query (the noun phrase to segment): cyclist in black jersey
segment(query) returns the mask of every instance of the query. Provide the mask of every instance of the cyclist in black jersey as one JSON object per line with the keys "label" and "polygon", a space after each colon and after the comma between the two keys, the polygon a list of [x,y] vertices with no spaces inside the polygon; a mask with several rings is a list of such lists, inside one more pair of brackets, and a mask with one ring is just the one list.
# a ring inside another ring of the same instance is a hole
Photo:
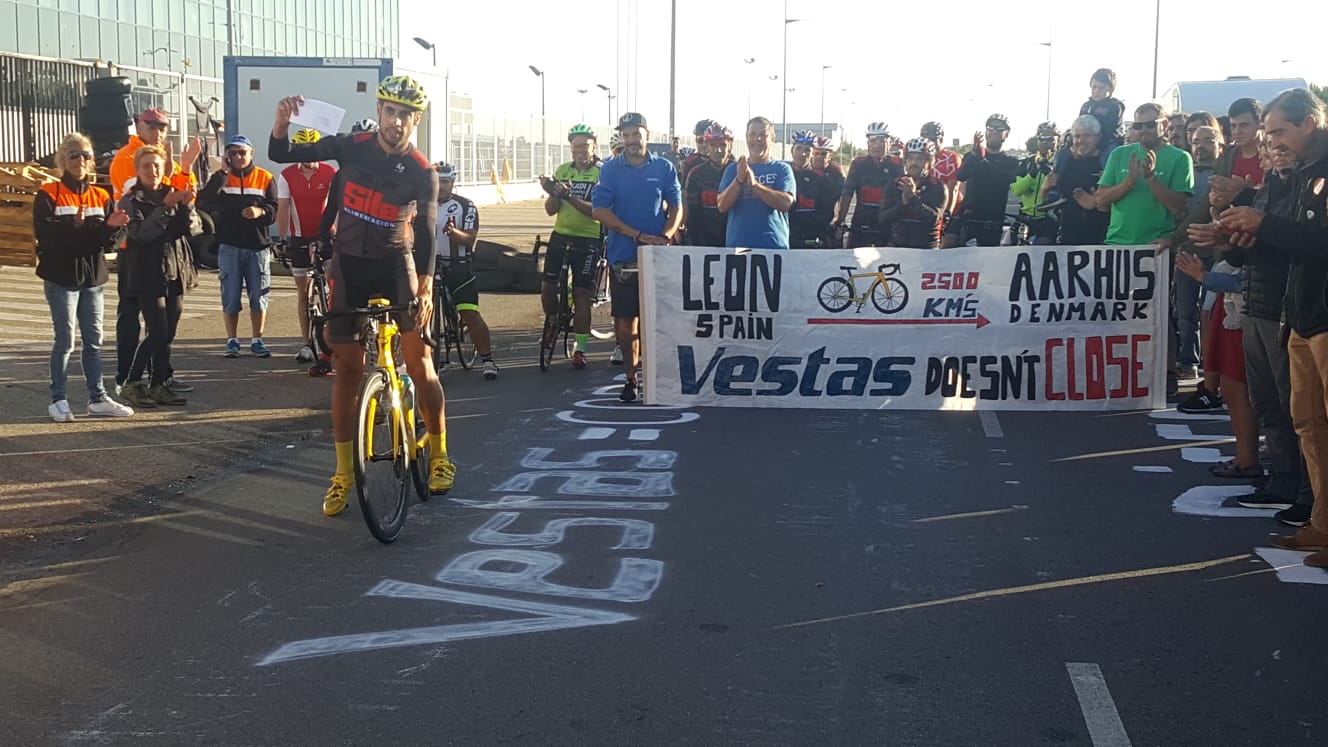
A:
{"label": "cyclist in black jersey", "polygon": [[802,130],[794,133],[792,148],[792,165],[796,188],[796,197],[789,214],[790,248],[827,248],[832,245],[831,228],[835,206],[839,196],[835,183],[825,172],[814,168],[812,162],[812,154],[817,138],[812,130]]}
{"label": "cyclist in black jersey", "polygon": [[[269,160],[280,163],[335,160],[339,163],[341,178],[337,230],[329,276],[331,313],[364,306],[372,296],[385,296],[394,304],[416,301],[418,313],[399,317],[403,357],[417,391],[418,407],[427,426],[431,444],[430,491],[445,494],[453,485],[455,469],[446,452],[444,394],[419,332],[431,314],[435,251],[438,181],[431,164],[409,141],[428,104],[428,96],[418,83],[406,76],[392,76],[382,81],[377,89],[379,132],[332,136],[310,144],[293,145],[287,140],[292,116],[298,113],[304,97],[290,96],[279,101],[269,143]],[[331,410],[338,465],[324,500],[324,515],[335,515],[345,508],[347,495],[354,482],[352,465],[357,393],[364,367],[363,348],[355,341],[356,323],[350,316],[330,320],[326,330],[339,374],[334,380]]]}
{"label": "cyclist in black jersey", "polygon": [[[812,168],[821,171],[830,179],[836,199],[841,195],[845,179],[844,172],[834,160],[835,145],[832,138],[825,136],[818,136],[812,150]],[[831,205],[832,214],[835,206]]]}
{"label": "cyclist in black jersey", "polygon": [[700,141],[706,145],[706,159],[690,170],[683,192],[688,226],[688,240],[694,246],[723,247],[726,241],[727,216],[718,210],[719,183],[725,169],[733,161],[730,150],[733,137],[731,130],[714,122],[702,135]]}
{"label": "cyclist in black jersey", "polygon": [[1009,190],[1016,177],[1019,161],[1001,151],[1011,129],[1008,120],[1003,114],[993,114],[987,119],[984,131],[975,133],[972,150],[965,156],[957,175],[966,184],[964,201],[957,216],[948,225],[943,243],[947,246],[969,245],[994,247],[1000,245],[1004,218],[1009,196]]}
{"label": "cyclist in black jersey", "polygon": [[921,137],[910,140],[905,147],[904,173],[885,193],[879,216],[883,235],[889,246],[930,249],[939,248],[944,208],[948,201],[947,187],[932,171],[935,160],[936,147],[933,141]]}

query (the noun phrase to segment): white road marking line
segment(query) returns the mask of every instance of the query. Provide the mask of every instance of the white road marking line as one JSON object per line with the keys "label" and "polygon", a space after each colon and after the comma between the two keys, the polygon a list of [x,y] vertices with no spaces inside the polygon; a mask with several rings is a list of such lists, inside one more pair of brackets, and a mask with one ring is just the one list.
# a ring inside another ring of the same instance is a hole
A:
{"label": "white road marking line", "polygon": [[979,412],[979,415],[985,435],[989,438],[1003,438],[1005,434],[999,421],[996,412],[984,410]]}
{"label": "white road marking line", "polygon": [[1181,455],[1184,460],[1194,463],[1209,464],[1222,462],[1225,458],[1220,449],[1204,447],[1187,447],[1181,449]]}
{"label": "white road marking line", "polygon": [[578,440],[601,440],[609,438],[616,432],[617,428],[606,428],[593,427],[585,429],[578,437]]}
{"label": "white road marking line", "polygon": [[1170,467],[1166,466],[1148,465],[1137,465],[1133,467],[1133,471],[1143,473],[1172,473],[1174,470]]}
{"label": "white road marking line", "polygon": [[631,429],[629,436],[629,440],[636,441],[653,441],[659,438],[661,431],[658,429],[643,428],[641,429]]}
{"label": "white road marking line", "polygon": [[1069,662],[1066,666],[1077,697],[1094,747],[1130,747],[1131,743],[1126,732],[1099,666],[1093,663],[1077,663]]}
{"label": "white road marking line", "polygon": [[1303,564],[1303,559],[1309,553],[1284,550],[1267,547],[1261,547],[1254,550],[1257,555],[1269,564],[1276,573],[1279,580],[1283,582],[1328,585],[1328,570],[1310,567]]}
{"label": "white road marking line", "polygon": [[1149,413],[1150,419],[1206,422],[1225,421],[1229,421],[1231,417],[1223,412],[1205,413],[1184,413],[1174,410],[1156,410]]}
{"label": "white road marking line", "polygon": [[1016,505],[1006,508],[971,512],[936,516],[917,519],[913,520],[913,523],[926,523],[957,519],[984,517],[1018,512],[1028,510],[1028,505]]}

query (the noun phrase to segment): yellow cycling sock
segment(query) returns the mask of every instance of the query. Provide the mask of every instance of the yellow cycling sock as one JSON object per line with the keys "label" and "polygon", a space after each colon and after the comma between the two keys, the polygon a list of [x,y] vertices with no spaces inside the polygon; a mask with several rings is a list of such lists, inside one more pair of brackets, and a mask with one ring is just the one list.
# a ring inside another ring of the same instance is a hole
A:
{"label": "yellow cycling sock", "polygon": [[447,457],[446,438],[445,430],[443,433],[434,434],[430,432],[429,436],[431,452],[433,459],[443,458]]}
{"label": "yellow cycling sock", "polygon": [[353,475],[353,442],[348,441],[344,442],[335,442],[336,458],[336,475],[347,476]]}

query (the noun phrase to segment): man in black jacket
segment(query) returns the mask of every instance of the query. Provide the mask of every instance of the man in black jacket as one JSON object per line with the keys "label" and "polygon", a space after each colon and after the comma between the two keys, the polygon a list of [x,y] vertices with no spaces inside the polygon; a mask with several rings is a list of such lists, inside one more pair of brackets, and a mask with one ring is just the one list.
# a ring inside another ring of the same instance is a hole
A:
{"label": "man in black jacket", "polygon": [[223,314],[227,339],[225,357],[236,358],[241,351],[237,336],[242,289],[247,286],[253,337],[250,348],[254,355],[267,359],[271,354],[262,340],[269,298],[271,249],[268,229],[275,221],[277,209],[276,185],[272,173],[253,164],[251,141],[239,134],[228,141],[225,149],[227,169],[216,172],[199,194],[199,205],[212,215],[216,225]]}
{"label": "man in black jacket", "polygon": [[1219,216],[1220,229],[1230,232],[1232,245],[1264,251],[1284,251],[1292,256],[1284,304],[1285,324],[1289,332],[1287,347],[1290,364],[1291,411],[1315,497],[1309,524],[1292,536],[1273,538],[1272,545],[1283,549],[1312,552],[1303,560],[1307,566],[1328,568],[1328,406],[1324,400],[1328,382],[1328,300],[1325,296],[1325,285],[1328,281],[1328,133],[1323,102],[1306,89],[1293,89],[1284,92],[1270,102],[1264,114],[1264,130],[1272,152],[1294,158],[1301,163],[1291,176],[1290,209],[1285,216],[1251,207],[1231,207]]}
{"label": "man in black jacket", "polygon": [[958,217],[947,229],[946,246],[968,245],[992,247],[1000,245],[1010,186],[1014,182],[1019,165],[1018,160],[1002,152],[1002,147],[1010,132],[1009,121],[1003,114],[993,114],[986,121],[985,132],[975,132],[972,151],[966,155],[957,173],[959,180],[965,183],[964,199]]}

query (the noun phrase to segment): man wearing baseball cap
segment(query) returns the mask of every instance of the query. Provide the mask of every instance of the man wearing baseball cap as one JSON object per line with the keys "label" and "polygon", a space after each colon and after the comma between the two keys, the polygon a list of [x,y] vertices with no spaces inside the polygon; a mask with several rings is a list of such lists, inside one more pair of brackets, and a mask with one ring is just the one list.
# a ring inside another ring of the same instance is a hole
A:
{"label": "man wearing baseball cap", "polygon": [[227,337],[225,357],[236,358],[240,352],[237,329],[243,289],[247,288],[253,338],[249,349],[256,356],[267,359],[271,354],[262,340],[269,298],[271,249],[268,229],[275,221],[277,209],[276,181],[271,173],[253,164],[253,148],[249,138],[236,134],[227,141],[225,149],[226,169],[213,175],[199,194],[199,205],[213,216],[218,238],[218,261],[224,324]]}
{"label": "man wearing baseball cap", "polygon": [[[165,147],[169,158],[171,151],[168,135],[170,126],[168,114],[159,108],[149,108],[136,117],[135,132],[126,145],[116,153],[109,168],[109,173],[114,199],[117,203],[137,179],[133,156],[141,148],[148,145]],[[140,320],[141,312],[137,296],[120,294],[117,306],[116,331],[117,362],[116,383],[118,389],[128,377],[133,358],[138,346],[142,326]],[[195,163],[202,153],[202,145],[198,138],[193,138],[181,155],[181,162],[173,162],[172,173],[164,175],[163,181],[176,181],[187,177],[190,187],[196,187],[196,180],[192,170]],[[166,387],[181,392],[192,391],[193,387],[176,381],[172,373],[165,381]],[[117,273],[117,284],[123,281],[125,275]]]}
{"label": "man wearing baseball cap", "polygon": [[592,194],[593,217],[608,231],[606,246],[607,260],[614,269],[612,277],[612,311],[617,339],[626,360],[626,382],[619,399],[624,402],[634,402],[638,395],[639,284],[636,269],[639,245],[668,245],[679,230],[682,221],[681,190],[675,167],[669,161],[650,152],[646,146],[649,135],[646,119],[638,112],[622,114],[616,128],[624,143],[623,156],[606,161],[600,170],[599,183]]}

